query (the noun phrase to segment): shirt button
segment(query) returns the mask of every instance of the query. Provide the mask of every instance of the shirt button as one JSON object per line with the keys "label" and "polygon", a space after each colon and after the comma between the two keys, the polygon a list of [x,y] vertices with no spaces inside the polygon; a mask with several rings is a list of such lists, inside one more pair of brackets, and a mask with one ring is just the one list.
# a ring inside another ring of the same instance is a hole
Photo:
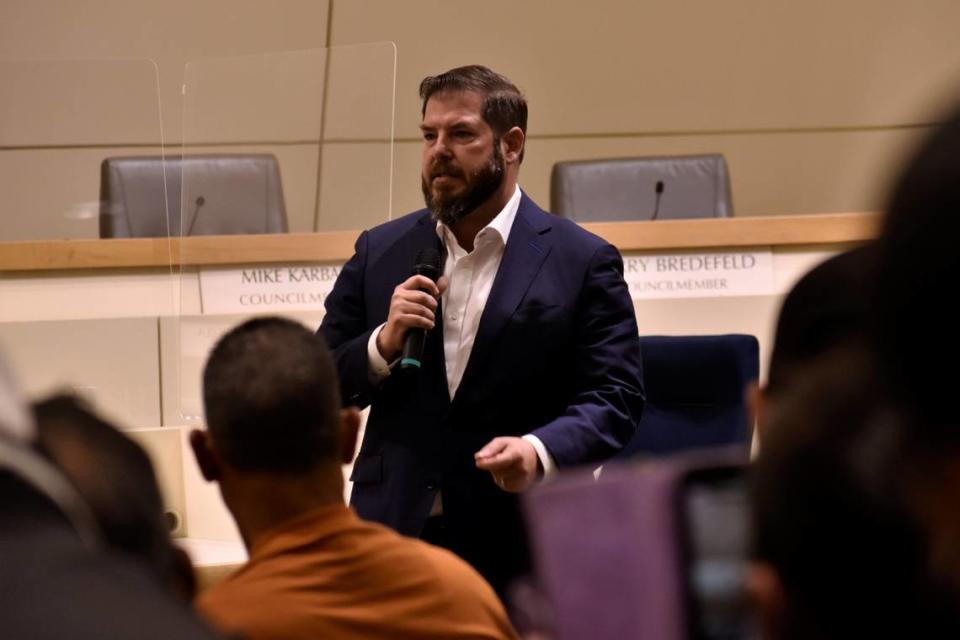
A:
{"label": "shirt button", "polygon": [[435,481],[431,480],[428,480],[426,484],[426,489],[432,491],[436,489],[437,485]]}
{"label": "shirt button", "polygon": [[452,321],[456,321],[458,317],[456,313],[452,313],[449,315],[449,319]]}

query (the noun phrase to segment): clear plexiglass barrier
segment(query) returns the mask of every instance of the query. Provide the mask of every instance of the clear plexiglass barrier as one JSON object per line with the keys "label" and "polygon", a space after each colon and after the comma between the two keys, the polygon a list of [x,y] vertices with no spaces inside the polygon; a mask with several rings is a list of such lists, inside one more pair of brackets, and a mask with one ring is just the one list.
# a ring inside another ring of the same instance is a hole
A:
{"label": "clear plexiglass barrier", "polygon": [[[0,190],[3,200],[3,215],[0,227],[0,241],[95,238],[124,233],[115,222],[124,222],[125,211],[104,201],[101,195],[110,193],[104,162],[107,158],[135,155],[163,156],[164,145],[157,67],[150,60],[0,60]],[[159,230],[165,214],[165,202],[156,203],[162,219],[155,226]]]}
{"label": "clear plexiglass barrier", "polygon": [[[170,208],[178,203],[166,180],[164,154],[169,147],[161,118],[160,77],[152,60],[0,60],[0,243],[32,247],[39,264],[50,254],[79,245],[98,247],[92,254],[107,262],[117,257],[116,247],[144,242],[156,258],[150,269],[3,272],[0,276],[0,356],[7,362],[24,392],[33,399],[67,391],[88,400],[99,414],[144,444],[155,463],[158,481],[175,525],[171,531],[182,536],[185,498],[179,430],[164,428],[159,367],[160,319],[174,317],[179,309],[179,274],[173,270]],[[141,158],[153,158],[146,173]]]}
{"label": "clear plexiglass barrier", "polygon": [[[91,239],[128,232],[130,211],[122,205],[123,177],[107,171],[113,160],[131,156],[163,156],[164,146],[157,67],[150,60],[1,60],[0,65],[0,195],[2,202],[0,241],[55,241],[63,239]],[[114,419],[124,427],[156,427],[162,423],[157,360],[157,317],[175,313],[179,306],[178,280],[172,275],[166,192],[161,171],[150,201],[159,266],[134,278],[116,275],[98,280],[86,272],[4,273],[0,278],[0,348],[28,394],[36,396],[67,388],[92,398]]]}
{"label": "clear plexiglass barrier", "polygon": [[167,173],[178,185],[180,198],[171,224],[183,239],[180,249],[181,298],[179,318],[162,331],[176,347],[162,350],[171,361],[163,363],[165,387],[177,392],[165,395],[165,413],[184,425],[202,422],[200,377],[207,354],[220,335],[247,318],[269,314],[290,315],[315,330],[322,316],[323,303],[342,265],[322,262],[260,265],[196,266],[206,236],[346,231],[368,228],[391,218],[396,52],[392,42],[353,46],[197,61],[187,65],[183,90],[183,142],[176,154],[167,152]]}

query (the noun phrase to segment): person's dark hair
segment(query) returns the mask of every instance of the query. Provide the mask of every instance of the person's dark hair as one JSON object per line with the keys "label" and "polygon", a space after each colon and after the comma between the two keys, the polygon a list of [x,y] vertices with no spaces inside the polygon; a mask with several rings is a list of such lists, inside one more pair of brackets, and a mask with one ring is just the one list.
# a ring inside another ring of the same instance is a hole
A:
{"label": "person's dark hair", "polygon": [[306,472],[320,463],[339,460],[339,417],[340,401],[337,376],[331,356],[323,340],[295,321],[271,317],[250,320],[233,329],[218,341],[208,359],[203,376],[203,394],[207,426],[217,449],[229,464],[241,470],[293,474]]}
{"label": "person's dark hair", "polygon": [[906,427],[895,414],[886,411],[872,378],[872,364],[865,351],[836,360],[826,357],[793,384],[780,403],[751,474],[753,557],[774,567],[786,596],[785,639],[871,637],[928,637],[960,633],[956,592],[931,564],[931,532],[911,506],[911,475],[921,473],[909,447],[903,446]]}
{"label": "person's dark hair", "polygon": [[131,555],[145,562],[165,583],[180,592],[184,599],[191,598],[195,580],[189,562],[184,566],[170,538],[163,502],[153,467],[146,453],[139,445],[103,419],[78,398],[67,394],[51,396],[34,404],[33,409],[38,431],[37,447],[62,471],[91,509],[108,548]]}
{"label": "person's dark hair", "polygon": [[960,274],[960,253],[956,246],[960,233],[960,110],[957,110],[922,143],[897,182],[890,199],[879,243],[878,270],[879,286],[876,299],[877,345],[881,368],[888,378],[888,392],[931,427],[951,425],[947,428],[930,428],[925,433],[952,446],[960,445],[960,430],[951,426],[955,419],[955,376],[943,372],[952,370],[960,360],[960,337],[957,333],[956,313],[951,310]]}
{"label": "person's dark hair", "polygon": [[[473,91],[483,96],[482,117],[498,138],[514,127],[519,127],[526,135],[528,111],[526,100],[518,89],[510,80],[486,67],[479,65],[468,65],[455,68],[438,75],[425,77],[419,86],[419,94],[422,101],[422,116],[425,112],[428,100],[435,94],[450,91],[456,92]],[[523,150],[519,159],[523,161]]]}
{"label": "person's dark hair", "polygon": [[867,245],[829,258],[804,275],[787,294],[781,307],[776,328],[768,376],[767,392],[771,395],[778,394],[788,387],[792,373],[836,347],[849,346],[867,341],[871,298],[870,294],[874,280],[875,246]]}

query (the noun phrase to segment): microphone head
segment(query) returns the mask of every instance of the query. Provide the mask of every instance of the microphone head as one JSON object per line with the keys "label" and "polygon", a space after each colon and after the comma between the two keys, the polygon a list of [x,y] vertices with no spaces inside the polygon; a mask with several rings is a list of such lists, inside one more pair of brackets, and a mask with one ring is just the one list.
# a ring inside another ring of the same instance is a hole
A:
{"label": "microphone head", "polygon": [[658,195],[663,193],[664,189],[664,182],[659,180],[656,183],[655,187],[655,191]]}
{"label": "microphone head", "polygon": [[423,248],[417,255],[413,271],[417,275],[424,275],[435,281],[440,275],[443,256],[441,252],[434,248]]}
{"label": "microphone head", "polygon": [[197,206],[201,206],[205,204],[205,198],[202,196],[198,196],[200,197],[197,197],[195,202]]}

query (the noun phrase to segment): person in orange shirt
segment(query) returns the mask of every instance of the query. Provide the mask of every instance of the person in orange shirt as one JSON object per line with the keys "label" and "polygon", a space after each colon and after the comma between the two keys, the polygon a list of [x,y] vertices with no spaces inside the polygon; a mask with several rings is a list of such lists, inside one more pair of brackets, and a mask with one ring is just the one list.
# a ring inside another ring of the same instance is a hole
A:
{"label": "person in orange shirt", "polygon": [[517,637],[491,587],[467,564],[448,551],[400,535],[380,525],[360,520],[344,503],[341,464],[352,459],[360,419],[356,409],[341,409],[335,366],[322,339],[295,322],[278,318],[260,318],[244,323],[224,336],[214,348],[204,370],[203,391],[208,431],[191,432],[191,445],[205,479],[218,482],[224,501],[234,517],[250,556],[247,565],[197,598],[198,611],[219,629],[251,638],[313,638],[500,639]]}

